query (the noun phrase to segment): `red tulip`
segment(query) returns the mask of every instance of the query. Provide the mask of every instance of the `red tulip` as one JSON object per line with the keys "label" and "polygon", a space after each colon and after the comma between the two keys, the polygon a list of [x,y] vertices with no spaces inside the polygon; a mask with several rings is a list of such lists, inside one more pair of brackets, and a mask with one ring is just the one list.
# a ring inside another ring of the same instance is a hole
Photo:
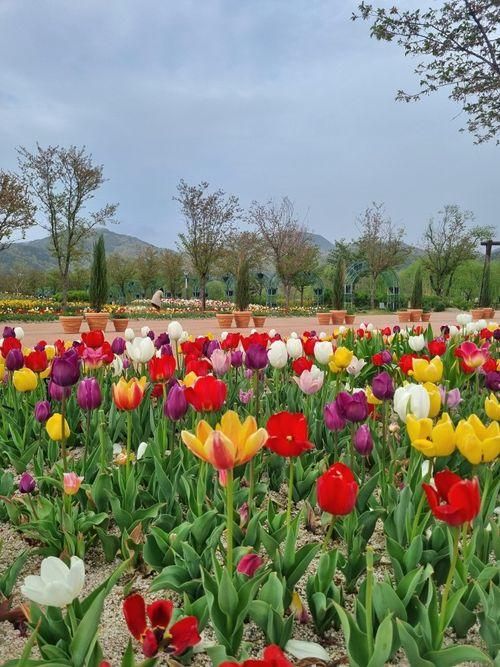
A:
{"label": "red tulip", "polygon": [[444,355],[447,349],[445,341],[441,339],[437,338],[431,341],[427,344],[431,357],[440,356]]}
{"label": "red tulip", "polygon": [[94,349],[98,348],[102,346],[105,340],[103,330],[93,330],[95,331],[83,332],[81,335],[81,337],[86,346]]}
{"label": "red tulip", "polygon": [[41,373],[45,371],[48,366],[48,362],[47,355],[45,351],[38,351],[34,350],[27,355],[24,359],[24,363],[26,367],[30,369],[36,373]]}
{"label": "red tulip", "polygon": [[358,486],[349,467],[341,463],[335,463],[324,473],[317,479],[317,501],[321,509],[335,516],[341,516],[349,514],[353,509],[357,500]]}
{"label": "red tulip", "polygon": [[428,484],[423,483],[422,486],[426,494],[428,502],[432,512],[436,518],[452,526],[458,526],[473,520],[479,512],[481,503],[479,486],[477,478],[470,480],[464,479],[447,469],[446,469],[437,473],[434,478],[435,488]]}
{"label": "red tulip", "polygon": [[289,457],[299,456],[303,452],[311,449],[315,446],[308,439],[308,425],[306,417],[301,413],[291,413],[286,410],[271,416],[268,421],[266,427],[269,437],[265,445],[280,456]]}
{"label": "red tulip", "polygon": [[185,369],[186,374],[193,372],[199,377],[207,375],[212,372],[212,365],[209,360],[205,359],[198,359],[192,358],[188,360],[186,358]]}
{"label": "red tulip", "polygon": [[296,358],[292,363],[292,368],[295,374],[300,376],[304,370],[310,371],[313,365],[313,361],[304,356]]}
{"label": "red tulip", "polygon": [[241,333],[230,333],[221,341],[221,348],[224,350],[235,350],[238,346],[240,342],[241,338]]}
{"label": "red tulip", "polygon": [[3,342],[0,348],[3,358],[6,358],[10,350],[15,349],[21,350],[22,346],[21,341],[14,337],[8,337],[4,338]]}
{"label": "red tulip", "polygon": [[148,364],[148,368],[151,380],[155,383],[164,382],[170,379],[174,373],[176,368],[176,361],[174,355],[165,355],[161,357],[152,357]]}
{"label": "red tulip", "polygon": [[250,659],[240,663],[228,661],[221,663],[220,667],[292,667],[292,663],[288,660],[280,647],[276,645],[270,645],[264,649],[262,659]]}
{"label": "red tulip", "polygon": [[193,386],[185,389],[185,397],[189,404],[198,412],[208,412],[220,410],[225,400],[227,393],[227,385],[221,380],[209,375],[204,377],[199,377]]}

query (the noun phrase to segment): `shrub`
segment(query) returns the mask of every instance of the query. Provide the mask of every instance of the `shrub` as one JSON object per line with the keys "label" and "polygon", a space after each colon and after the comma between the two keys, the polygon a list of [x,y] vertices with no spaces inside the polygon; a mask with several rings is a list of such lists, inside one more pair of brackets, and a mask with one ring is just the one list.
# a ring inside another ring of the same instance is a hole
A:
{"label": "shrub", "polygon": [[417,309],[421,309],[423,306],[423,294],[422,275],[422,271],[420,263],[416,270],[414,278],[412,293],[410,301],[412,308]]}
{"label": "shrub", "polygon": [[332,296],[332,302],[335,309],[339,310],[343,309],[344,303],[344,295],[345,273],[345,264],[343,259],[339,259],[337,262],[333,281]]}
{"label": "shrub", "polygon": [[100,312],[107,301],[108,295],[108,291],[107,272],[104,239],[101,234],[94,245],[93,252],[93,259],[90,278],[89,293],[90,304],[93,310]]}

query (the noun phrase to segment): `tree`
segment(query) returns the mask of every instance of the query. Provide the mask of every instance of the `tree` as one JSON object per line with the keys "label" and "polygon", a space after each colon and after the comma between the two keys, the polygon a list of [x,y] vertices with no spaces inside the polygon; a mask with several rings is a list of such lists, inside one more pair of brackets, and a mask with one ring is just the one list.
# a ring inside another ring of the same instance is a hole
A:
{"label": "tree", "polygon": [[131,281],[133,281],[136,276],[136,263],[134,259],[117,253],[113,253],[108,257],[107,266],[110,283],[118,288],[124,301],[126,301],[128,296],[128,287]]}
{"label": "tree", "polygon": [[178,202],[185,220],[186,228],[185,232],[179,234],[179,246],[188,256],[200,282],[200,294],[203,311],[206,307],[206,285],[210,272],[224,250],[229,236],[233,233],[235,223],[241,216],[238,197],[231,195],[226,196],[225,192],[220,189],[210,193],[208,182],[202,182],[198,185],[190,185],[182,179],[177,187],[177,195],[173,199]]}
{"label": "tree", "polygon": [[293,285],[299,293],[300,297],[300,306],[304,306],[304,294],[306,287],[313,285],[317,279],[319,250],[317,246],[310,244],[306,244],[300,257],[300,264],[301,268],[294,277],[293,281]]}
{"label": "tree", "polygon": [[485,260],[484,267],[482,277],[480,293],[478,307],[488,308],[492,306],[491,273],[490,262],[488,258]]}
{"label": "tree", "polygon": [[436,221],[432,219],[430,220],[424,234],[424,246],[425,252],[424,265],[429,274],[431,288],[438,297],[449,296],[456,271],[464,262],[475,257],[477,253],[477,247],[480,241],[493,235],[494,228],[486,226],[468,226],[475,219],[472,211],[463,211],[456,205],[447,205],[437,214],[441,217]]}
{"label": "tree", "polygon": [[53,251],[56,258],[61,281],[62,293],[62,306],[66,307],[69,274],[72,263],[83,252],[83,241],[88,238],[94,228],[112,222],[117,208],[117,204],[106,204],[103,208],[89,212],[86,209],[104,181],[102,165],[93,165],[92,156],[85,152],[85,148],[50,146],[44,149],[39,144],[33,153],[22,147],[18,148],[20,170],[25,185],[29,193],[38,204],[38,211],[43,217],[39,224],[49,232]]}
{"label": "tree", "polygon": [[11,243],[11,239],[14,234],[20,234],[24,239],[26,230],[37,224],[34,217],[36,208],[27,194],[26,187],[19,178],[18,176],[0,170],[0,251],[9,247]]}
{"label": "tree", "polygon": [[332,298],[334,309],[340,310],[344,308],[345,288],[345,263],[343,257],[339,256],[335,266],[335,272],[333,282]]}
{"label": "tree", "polygon": [[101,311],[107,300],[108,296],[108,289],[107,270],[105,248],[103,235],[101,234],[94,245],[93,252],[93,258],[90,277],[89,294],[90,304],[92,309],[97,312]]}
{"label": "tree", "polygon": [[167,291],[174,297],[182,292],[184,277],[184,259],[181,253],[175,251],[170,249],[165,249],[160,251],[159,256],[159,273],[163,280]]}
{"label": "tree", "polygon": [[293,204],[288,197],[284,197],[278,204],[272,200],[264,204],[260,204],[254,201],[250,207],[249,220],[256,228],[268,247],[274,263],[275,270],[283,285],[286,308],[290,305],[291,292],[296,278],[301,272],[310,269],[312,255],[317,251],[312,250],[313,245],[309,240],[306,228],[296,219]]}
{"label": "tree", "polygon": [[421,58],[414,70],[419,79],[420,91],[413,93],[398,91],[396,99],[408,102],[420,99],[426,95],[444,88],[450,89],[449,98],[459,103],[468,117],[467,126],[478,143],[493,139],[500,131],[500,41],[498,37],[498,26],[500,22],[500,3],[496,0],[449,0],[437,8],[408,10],[403,11],[394,6],[387,8],[379,8],[363,1],[358,7],[359,14],[353,14],[352,19],[360,18],[372,21],[371,36],[379,40],[394,41],[403,48],[405,54]]}
{"label": "tree", "polygon": [[152,246],[145,246],[136,258],[136,272],[142,287],[144,296],[147,296],[147,292],[152,292],[156,288],[159,270],[159,258],[157,249]]}
{"label": "tree", "polygon": [[370,307],[374,309],[375,303],[376,283],[381,274],[388,270],[393,269],[401,265],[409,253],[409,249],[404,242],[404,230],[393,226],[391,219],[386,216],[383,203],[379,204],[374,202],[371,207],[367,207],[363,214],[357,220],[361,234],[356,242],[359,253],[363,258],[367,265],[370,282],[369,288],[370,294]]}
{"label": "tree", "polygon": [[410,301],[411,303],[411,308],[416,309],[421,309],[423,306],[423,291],[422,268],[419,262],[414,276],[413,287]]}

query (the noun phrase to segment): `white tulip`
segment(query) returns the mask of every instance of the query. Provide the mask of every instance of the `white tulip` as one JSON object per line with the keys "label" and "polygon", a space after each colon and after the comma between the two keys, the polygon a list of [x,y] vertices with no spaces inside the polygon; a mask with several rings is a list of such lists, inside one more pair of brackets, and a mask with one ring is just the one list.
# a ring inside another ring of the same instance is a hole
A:
{"label": "white tulip", "polygon": [[454,325],[451,325],[449,328],[449,333],[450,337],[456,337],[460,332],[459,328]]}
{"label": "white tulip", "polygon": [[425,339],[422,333],[419,335],[413,335],[409,337],[408,342],[411,349],[415,352],[420,352],[425,346]]}
{"label": "white tulip", "polygon": [[128,327],[129,328],[126,328],[124,333],[124,337],[126,341],[131,341],[134,339],[135,335],[134,331],[132,328]]}
{"label": "white tulip", "polygon": [[464,330],[466,334],[472,334],[476,332],[477,330],[477,323],[475,322],[470,322],[465,325],[464,326]]}
{"label": "white tulip", "polygon": [[188,340],[189,338],[189,334],[188,332],[184,330],[178,342],[180,344]]}
{"label": "white tulip", "polygon": [[296,332],[292,332],[290,335],[290,338],[298,338],[298,334]]}
{"label": "white tulip", "polygon": [[327,338],[327,333],[322,331],[323,332],[320,332],[318,337],[319,337],[320,340],[323,340]]}
{"label": "white tulip", "polygon": [[141,329],[141,335],[142,337],[146,337],[151,330],[149,326],[143,326]]}
{"label": "white tulip", "polygon": [[153,341],[148,337],[141,338],[136,336],[132,342],[126,341],[126,350],[128,355],[131,360],[137,363],[146,363],[155,355],[155,349]]}
{"label": "white tulip", "polygon": [[407,415],[409,413],[413,414],[418,419],[427,418],[430,410],[430,401],[429,394],[423,386],[418,384],[408,384],[396,389],[394,396],[394,409],[402,421],[406,423]]}
{"label": "white tulip", "polygon": [[138,447],[137,451],[136,458],[137,461],[142,459],[143,458],[149,444],[145,442],[141,442]]}
{"label": "white tulip", "polygon": [[24,338],[25,334],[25,333],[22,327],[15,327],[14,330],[15,336],[18,340],[22,340]]}
{"label": "white tulip", "polygon": [[303,349],[302,342],[299,338],[295,337],[291,337],[287,340],[286,345],[287,351],[289,355],[293,360],[303,355]]}
{"label": "white tulip", "polygon": [[20,590],[23,595],[37,604],[61,608],[69,604],[78,597],[84,586],[85,574],[84,561],[72,555],[69,568],[61,559],[51,556],[44,559],[41,564],[40,576],[31,575],[26,577]]}
{"label": "white tulip", "polygon": [[275,340],[270,346],[268,352],[268,356],[269,362],[273,368],[280,369],[286,366],[288,360],[287,345],[281,340]]}
{"label": "white tulip", "polygon": [[111,363],[112,372],[115,377],[119,376],[122,374],[123,370],[123,362],[120,356],[116,355],[114,355],[114,359]]}
{"label": "white tulip", "polygon": [[350,363],[346,369],[348,374],[355,377],[359,374],[367,362],[362,359],[358,359],[354,354]]}
{"label": "white tulip", "polygon": [[345,325],[340,325],[338,329],[338,333],[341,335],[342,335],[346,332],[347,328]]}
{"label": "white tulip", "polygon": [[331,341],[319,341],[315,343],[314,350],[314,355],[317,362],[324,365],[328,363],[330,358],[333,354],[333,347]]}
{"label": "white tulip", "polygon": [[269,329],[269,336],[270,338],[274,338],[276,334],[277,333],[275,329],[271,329],[270,331]]}
{"label": "white tulip", "polygon": [[221,341],[225,340],[227,338],[228,334],[228,332],[227,331],[223,331],[220,336]]}
{"label": "white tulip", "polygon": [[[486,320],[482,319],[481,319],[477,321],[477,331],[480,331],[488,326]],[[16,335],[17,337],[17,334]]]}
{"label": "white tulip", "polygon": [[253,328],[250,333],[251,334],[257,333],[257,329]]}
{"label": "white tulip", "polygon": [[472,315],[469,313],[460,313],[456,315],[456,320],[459,325],[463,326],[471,322],[472,320]]}
{"label": "white tulip", "polygon": [[183,327],[178,321],[173,321],[169,323],[167,328],[167,332],[171,340],[178,341],[181,337],[183,333]]}
{"label": "white tulip", "polygon": [[374,326],[373,323],[368,323],[368,326],[367,324],[366,330],[371,332],[374,330]]}

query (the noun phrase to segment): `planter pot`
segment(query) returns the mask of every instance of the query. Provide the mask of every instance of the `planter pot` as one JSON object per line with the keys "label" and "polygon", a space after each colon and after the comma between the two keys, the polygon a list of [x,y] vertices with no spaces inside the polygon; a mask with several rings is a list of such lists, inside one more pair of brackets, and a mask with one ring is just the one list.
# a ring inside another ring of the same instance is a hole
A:
{"label": "planter pot", "polygon": [[486,319],[490,319],[494,318],[495,314],[495,309],[493,308],[484,308],[483,311],[483,317]]}
{"label": "planter pot", "polygon": [[479,320],[483,318],[483,315],[484,309],[478,309],[473,309],[470,311],[473,318],[473,320]]}
{"label": "planter pot", "polygon": [[266,317],[267,316],[262,316],[254,315],[252,316],[254,327],[259,328],[263,327],[265,323]]}
{"label": "planter pot", "polygon": [[398,311],[397,314],[399,323],[408,323],[410,320],[410,313],[407,311]]}
{"label": "planter pot", "polygon": [[323,325],[329,325],[331,316],[330,313],[317,313],[318,324]]}
{"label": "planter pot", "polygon": [[346,316],[347,311],[345,310],[332,310],[331,312],[330,310],[331,319],[333,324],[343,324]]}
{"label": "planter pot", "polygon": [[113,321],[114,328],[116,332],[124,332],[128,326],[129,320],[126,318],[113,318],[112,323]]}
{"label": "planter pot", "polygon": [[234,314],[235,323],[237,328],[249,328],[250,321],[252,316],[251,311],[235,311]]}
{"label": "planter pot", "polygon": [[233,319],[233,314],[231,313],[217,313],[216,316],[218,323],[219,327],[225,329],[231,328]]}
{"label": "planter pot", "polygon": [[355,315],[353,314],[346,314],[345,319],[345,324],[351,325],[354,324],[355,320]]}
{"label": "planter pot", "polygon": [[413,322],[419,322],[421,319],[423,313],[422,309],[410,309],[408,310],[410,317],[410,321]]}
{"label": "planter pot", "polygon": [[100,330],[105,331],[109,318],[109,313],[95,313],[89,312],[84,316],[91,331],[96,330]]}
{"label": "planter pot", "polygon": [[431,313],[424,313],[426,312],[422,313],[422,322],[429,322],[431,317]]}
{"label": "planter pot", "polygon": [[79,316],[59,316],[59,322],[61,323],[64,333],[70,333],[72,334],[79,333],[83,320],[83,316],[77,315]]}

